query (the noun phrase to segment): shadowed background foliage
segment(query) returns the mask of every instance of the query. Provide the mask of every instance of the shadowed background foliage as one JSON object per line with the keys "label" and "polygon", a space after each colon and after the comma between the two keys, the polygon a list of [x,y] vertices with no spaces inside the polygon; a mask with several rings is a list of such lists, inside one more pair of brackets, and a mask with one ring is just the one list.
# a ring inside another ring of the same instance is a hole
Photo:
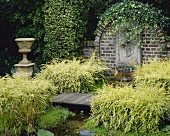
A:
{"label": "shadowed background foliage", "polygon": [[[108,8],[117,2],[121,1],[123,0],[61,0],[31,0],[33,1],[25,0],[1,0],[0,3],[0,59],[2,63],[1,65],[5,67],[5,71],[0,69],[0,71],[4,71],[1,75],[3,75],[10,72],[14,63],[17,63],[22,56],[17,52],[18,48],[14,40],[15,38],[22,37],[34,37],[36,40],[32,47],[32,51],[28,57],[30,59],[38,65],[48,62],[52,59],[57,57],[61,59],[76,57],[82,56],[81,43],[84,40],[94,40],[95,36],[94,32],[95,32],[97,25],[99,16]],[[137,0],[139,1],[150,4],[157,8],[161,9],[166,16],[170,16],[169,0]]]}

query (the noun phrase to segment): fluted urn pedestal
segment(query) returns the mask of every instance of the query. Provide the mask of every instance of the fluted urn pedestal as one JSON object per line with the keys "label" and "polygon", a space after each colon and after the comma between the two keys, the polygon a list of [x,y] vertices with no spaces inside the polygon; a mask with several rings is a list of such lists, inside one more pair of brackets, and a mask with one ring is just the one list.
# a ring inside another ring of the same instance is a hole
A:
{"label": "fluted urn pedestal", "polygon": [[32,76],[33,71],[34,63],[30,63],[32,62],[28,61],[27,56],[27,54],[31,52],[31,47],[33,43],[36,40],[33,38],[19,38],[15,39],[15,40],[19,48],[18,52],[19,51],[23,56],[23,59],[17,64],[14,65],[16,69],[16,73],[14,73],[18,75],[19,74],[30,76]]}

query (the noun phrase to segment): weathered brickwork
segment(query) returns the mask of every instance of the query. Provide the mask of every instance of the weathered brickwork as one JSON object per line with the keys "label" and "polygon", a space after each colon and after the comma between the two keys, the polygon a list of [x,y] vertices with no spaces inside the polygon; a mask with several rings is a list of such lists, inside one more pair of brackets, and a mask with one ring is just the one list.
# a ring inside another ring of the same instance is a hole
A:
{"label": "weathered brickwork", "polygon": [[[86,44],[84,46],[84,50],[83,50],[85,59],[86,58],[90,58],[90,57],[95,50],[96,52],[96,54],[108,67],[112,69],[106,73],[108,74],[106,75],[113,76],[116,64],[116,45],[117,47],[116,40],[116,33],[112,33],[111,30],[107,29],[99,28],[97,35],[94,42],[88,43],[87,41]],[[142,34],[141,35],[142,44],[141,51],[141,62],[144,63],[149,62],[150,59],[155,58],[164,58],[168,56],[170,56],[170,51],[162,48],[165,43],[164,38],[164,36],[159,29],[154,31],[156,32],[154,33],[147,29],[148,30],[143,30]],[[157,37],[153,39],[153,36],[155,36]]]}
{"label": "weathered brickwork", "polygon": [[102,62],[104,62],[106,65],[107,66],[110,68],[112,68],[111,71],[108,71],[107,74],[111,76],[113,76],[114,71],[113,70],[114,66],[115,68],[116,54],[116,34],[111,33],[109,30],[106,30],[102,33],[100,41],[100,45],[98,45],[100,50],[99,51],[99,55],[101,56],[99,56]]}
{"label": "weathered brickwork", "polygon": [[[163,58],[167,56],[168,55],[168,51],[164,49],[163,50],[164,43],[165,45],[164,37],[160,30],[156,30],[155,33],[151,33],[150,30],[143,30],[142,35],[141,33],[142,45],[142,62],[145,63],[149,61],[150,59],[155,58]],[[154,36],[156,36],[156,38],[151,38]]]}

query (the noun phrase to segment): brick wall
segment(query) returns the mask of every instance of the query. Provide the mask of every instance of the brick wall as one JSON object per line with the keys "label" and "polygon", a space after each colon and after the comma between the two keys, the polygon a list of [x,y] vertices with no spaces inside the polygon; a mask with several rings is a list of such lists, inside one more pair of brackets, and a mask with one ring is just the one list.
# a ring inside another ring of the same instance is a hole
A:
{"label": "brick wall", "polygon": [[[166,44],[164,40],[164,36],[159,29],[154,32],[156,33],[151,33],[150,30],[143,30],[143,31],[141,35],[143,48],[142,46],[142,62],[144,63],[149,61],[150,59],[155,58],[164,58],[168,56],[170,56],[170,51],[165,49],[162,49],[165,44]],[[154,34],[156,37],[154,41],[153,40],[152,38]]]}
{"label": "brick wall", "polygon": [[[114,75],[114,72],[117,61],[116,63],[116,33],[112,33],[110,29],[108,27],[107,29],[99,28],[99,29],[96,36],[95,41],[86,42],[85,41],[83,53],[84,51],[84,57],[88,59],[92,54],[95,50],[96,52],[96,54],[105,64],[106,65],[112,69],[106,73],[107,75],[112,76]],[[141,35],[142,45],[143,45],[141,48],[141,62],[144,63],[148,62],[150,59],[155,58],[164,58],[168,56],[170,56],[170,49],[165,49],[161,50],[161,47],[165,44],[164,37],[160,30],[155,30],[155,33],[151,32],[148,28],[147,30],[143,30],[143,31]],[[157,37],[153,40],[153,35]]]}

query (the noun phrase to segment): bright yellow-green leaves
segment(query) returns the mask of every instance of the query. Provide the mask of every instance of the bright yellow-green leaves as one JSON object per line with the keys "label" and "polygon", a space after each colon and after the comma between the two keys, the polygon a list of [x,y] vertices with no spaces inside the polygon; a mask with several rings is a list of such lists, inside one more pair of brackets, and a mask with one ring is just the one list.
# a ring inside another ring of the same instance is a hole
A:
{"label": "bright yellow-green leaves", "polygon": [[45,111],[51,101],[52,101],[52,97],[54,94],[51,84],[47,81],[39,80],[38,78],[34,79],[35,78],[32,79],[25,77],[20,76],[16,76],[13,78],[7,76],[7,77],[0,78],[0,87],[1,85],[0,94],[0,134],[9,135],[11,136],[16,135],[20,135],[23,130],[25,130],[29,133],[30,132],[35,131],[38,119],[39,119],[39,115],[40,113]]}
{"label": "bright yellow-green leaves", "polygon": [[110,86],[105,86],[100,90],[98,95],[92,99],[92,119],[93,123],[97,126],[99,125],[103,125],[107,130],[112,130],[116,131],[121,130],[125,132],[135,131],[138,132],[152,132],[158,130],[161,123],[163,119],[168,106],[168,103],[169,97],[166,97],[166,92],[162,89],[159,88],[159,86],[142,86],[134,88],[131,86],[126,86],[122,88],[119,87],[115,88],[109,85]]}
{"label": "bright yellow-green leaves", "polygon": [[50,65],[46,65],[46,69],[41,72],[41,73],[37,75],[38,78],[47,80],[52,82],[52,83],[56,88],[56,93],[69,92],[89,92],[95,89],[95,87],[94,85],[96,81],[100,81],[105,80],[104,74],[104,70],[109,69],[103,65],[99,59],[96,59],[94,55],[90,60],[83,62],[82,62],[79,60],[74,59],[72,60],[65,60],[61,62],[57,62],[55,61],[51,64]]}
{"label": "bright yellow-green leaves", "polygon": [[158,62],[158,61],[155,60],[157,59],[152,59],[154,60],[151,60],[149,64],[143,64],[141,67],[139,66],[136,67],[136,74],[137,76],[135,78],[135,84],[142,84],[140,83],[148,85],[154,84],[153,85],[157,84],[161,85],[159,86],[165,89],[165,90],[170,92],[170,60],[168,59],[163,60]]}
{"label": "bright yellow-green leaves", "polygon": [[130,85],[125,85],[120,87],[118,86],[114,87],[110,85],[104,87],[98,91],[98,95],[92,99],[92,120],[95,125],[98,126],[102,125],[108,130],[116,131],[120,130],[126,132],[141,132],[148,133],[153,132],[159,130],[160,126],[163,127],[162,125],[165,119],[170,118],[170,113],[169,109],[170,101],[170,62],[167,58],[167,60],[158,61],[152,60],[149,64],[145,64],[136,67],[136,76],[133,83]]}

